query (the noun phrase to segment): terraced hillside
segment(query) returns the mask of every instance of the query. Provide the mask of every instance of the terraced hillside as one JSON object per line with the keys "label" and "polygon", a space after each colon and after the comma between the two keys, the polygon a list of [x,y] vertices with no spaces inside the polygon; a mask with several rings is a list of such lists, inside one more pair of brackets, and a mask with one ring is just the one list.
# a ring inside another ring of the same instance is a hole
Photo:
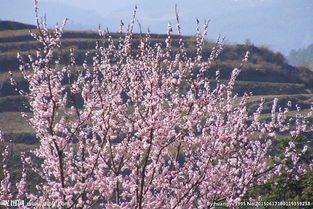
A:
{"label": "terraced hillside", "polygon": [[[221,79],[227,80],[233,68],[238,67],[246,51],[249,50],[251,54],[249,61],[243,70],[239,77],[235,87],[240,96],[245,92],[253,92],[254,97],[251,101],[251,112],[255,106],[256,102],[261,95],[266,95],[267,107],[264,113],[268,112],[272,97],[276,96],[280,97],[282,104],[291,99],[295,103],[299,103],[302,108],[309,108],[313,100],[313,72],[304,68],[298,68],[288,65],[284,57],[279,53],[275,53],[266,48],[258,47],[251,45],[225,45],[224,50],[207,75],[209,78],[214,77],[216,68],[221,70]],[[29,34],[29,30],[36,31],[33,26],[17,23],[0,21],[0,128],[5,134],[9,138],[18,143],[33,143],[36,141],[33,135],[33,131],[24,119],[20,116],[19,112],[24,111],[29,112],[29,109],[25,108],[26,100],[17,94],[12,86],[10,85],[8,71],[12,71],[15,78],[21,88],[27,90],[27,84],[23,79],[18,70],[19,64],[16,56],[19,51],[23,55],[34,54],[39,45]],[[65,65],[69,63],[69,50],[74,48],[77,65],[82,64],[85,58],[85,52],[90,51],[87,61],[91,63],[91,59],[97,41],[102,41],[97,32],[88,32],[66,31],[63,36],[62,49],[56,51],[56,57],[60,57],[60,64]],[[190,56],[195,53],[195,38],[190,36],[183,37],[187,51]],[[163,42],[167,35],[151,34],[151,45],[159,42]],[[203,51],[204,59],[208,57],[212,48],[215,43],[207,42]],[[123,34],[115,33],[109,34],[116,43],[123,37]],[[172,43],[174,47],[178,48],[178,41],[181,37],[174,34]],[[145,35],[135,34],[133,44],[137,45],[139,41]]]}

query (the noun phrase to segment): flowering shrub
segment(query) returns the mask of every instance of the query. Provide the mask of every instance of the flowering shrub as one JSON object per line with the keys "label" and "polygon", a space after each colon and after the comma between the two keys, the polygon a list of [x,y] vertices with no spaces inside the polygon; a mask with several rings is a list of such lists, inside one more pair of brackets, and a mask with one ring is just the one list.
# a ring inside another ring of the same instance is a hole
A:
{"label": "flowering shrub", "polygon": [[[286,119],[287,109],[277,111],[277,99],[273,103],[271,121],[261,121],[262,101],[253,115],[248,115],[247,108],[249,94],[239,98],[233,92],[234,83],[248,57],[248,52],[238,67],[233,70],[230,80],[225,84],[219,81],[219,71],[216,72],[216,86],[212,86],[209,79],[204,76],[212,63],[223,49],[223,40],[218,41],[207,61],[202,59],[202,48],[205,42],[207,23],[202,34],[197,23],[197,49],[195,58],[188,57],[181,38],[179,51],[172,51],[171,42],[172,25],[168,26],[168,37],[165,41],[165,47],[160,43],[153,45],[149,44],[149,34],[142,38],[137,49],[132,44],[134,18],[123,40],[116,44],[108,34],[100,33],[103,37],[103,43],[98,43],[92,65],[88,65],[87,61],[80,67],[76,66],[75,59],[71,54],[71,66],[61,66],[53,54],[61,45],[61,39],[64,24],[51,32],[38,20],[37,3],[35,0],[38,34],[32,34],[42,45],[35,56],[31,55],[25,60],[19,55],[20,69],[29,84],[29,92],[19,92],[27,97],[33,114],[29,121],[34,129],[40,145],[33,153],[37,158],[42,159],[42,165],[35,164],[30,156],[23,156],[23,162],[41,177],[42,183],[36,186],[37,191],[33,193],[25,191],[25,168],[21,182],[17,185],[19,197],[35,202],[52,202],[68,208],[88,208],[100,204],[106,208],[205,208],[209,202],[237,203],[252,185],[262,184],[283,170],[298,175],[305,173],[306,167],[299,162],[300,153],[296,152],[292,143],[286,148],[285,157],[270,159],[271,140],[280,132],[285,133],[290,132],[293,137],[311,128],[306,122],[303,115],[292,121]],[[1,183],[1,199],[11,198],[9,176],[4,166],[4,179]],[[293,168],[284,166],[286,161],[292,159]],[[78,106],[77,95],[81,95],[83,106]],[[189,87],[186,92],[181,90],[182,85]],[[177,16],[179,34],[180,30],[179,20]],[[200,71],[192,77],[195,70]]]}

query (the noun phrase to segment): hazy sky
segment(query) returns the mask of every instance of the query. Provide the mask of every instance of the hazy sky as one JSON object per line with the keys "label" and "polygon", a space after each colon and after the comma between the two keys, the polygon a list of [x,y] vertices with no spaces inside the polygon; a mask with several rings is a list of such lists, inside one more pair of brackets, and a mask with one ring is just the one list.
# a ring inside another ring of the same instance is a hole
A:
{"label": "hazy sky", "polygon": [[[137,17],[141,24],[144,31],[149,27],[153,33],[162,33],[166,32],[168,22],[175,24],[175,4],[178,5],[182,28],[183,33],[188,35],[194,34],[195,20],[197,18],[202,21],[210,19],[209,30],[209,39],[214,40],[220,35],[225,36],[229,43],[241,43],[248,39],[258,45],[264,45],[272,49],[286,53],[290,50],[305,47],[313,42],[313,0],[154,0],[47,0],[39,0],[40,11],[41,15],[46,14],[50,27],[57,22],[61,22],[65,18],[69,18],[69,22],[68,29],[97,30],[99,23],[103,28],[108,27],[110,31],[115,32],[119,30],[119,23],[122,18],[126,25],[131,18],[132,10],[136,4],[138,7],[138,13]],[[0,0],[0,19],[13,20],[28,23],[34,23],[33,4],[33,0]]]}

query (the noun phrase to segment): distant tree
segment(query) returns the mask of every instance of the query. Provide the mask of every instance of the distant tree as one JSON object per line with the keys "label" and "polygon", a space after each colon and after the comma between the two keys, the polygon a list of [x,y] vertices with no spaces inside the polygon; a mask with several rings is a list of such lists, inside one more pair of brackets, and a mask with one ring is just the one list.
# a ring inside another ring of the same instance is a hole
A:
{"label": "distant tree", "polygon": [[293,65],[308,65],[313,64],[313,43],[306,48],[297,50],[291,50],[288,56],[287,57],[289,63]]}
{"label": "distant tree", "polygon": [[252,41],[250,39],[246,39],[245,41],[245,45],[249,46],[253,46],[254,45]]}
{"label": "distant tree", "polygon": [[[276,201],[303,202],[307,201],[309,202],[313,202],[313,172],[311,171],[304,176],[295,178],[287,172],[282,172],[282,174],[274,177],[266,183],[262,185],[254,186],[246,195],[247,199],[252,197],[256,198],[261,195],[262,201],[266,201],[271,202]],[[302,150],[306,150],[299,160],[309,165],[312,161],[313,155],[312,144],[311,140],[308,148],[305,142],[309,141],[309,137],[301,136],[293,139],[289,139],[285,138],[280,140],[276,146],[276,154],[283,158],[285,148],[291,140],[295,147],[300,153]],[[293,166],[291,161],[286,161],[286,166],[291,167]]]}

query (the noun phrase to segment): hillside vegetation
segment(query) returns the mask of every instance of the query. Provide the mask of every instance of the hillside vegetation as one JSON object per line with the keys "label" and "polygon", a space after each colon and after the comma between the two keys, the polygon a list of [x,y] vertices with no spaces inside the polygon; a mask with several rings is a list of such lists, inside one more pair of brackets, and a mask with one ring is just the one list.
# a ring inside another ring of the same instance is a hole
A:
{"label": "hillside vegetation", "polygon": [[[281,53],[275,53],[268,49],[263,47],[257,47],[253,45],[225,45],[224,49],[219,58],[212,66],[209,74],[205,75],[211,79],[214,79],[216,69],[220,70],[222,80],[228,80],[231,72],[235,67],[239,67],[245,53],[248,49],[250,53],[249,61],[244,67],[236,82],[235,89],[241,96],[245,92],[252,92],[255,98],[251,103],[251,112],[255,106],[255,100],[259,101],[260,95],[266,95],[268,108],[264,110],[266,114],[269,111],[272,95],[280,97],[285,104],[287,100],[291,100],[295,103],[299,103],[302,108],[309,108],[313,100],[313,72],[306,68],[302,67],[300,68],[289,65]],[[30,36],[29,31],[36,32],[33,26],[20,23],[5,21],[0,21],[0,122],[0,127],[9,138],[16,142],[35,142],[33,132],[25,119],[21,118],[18,113],[22,111],[29,112],[26,100],[16,93],[15,89],[10,85],[8,71],[12,72],[18,84],[22,89],[27,90],[27,84],[23,79],[18,69],[19,65],[16,56],[18,52],[25,56],[29,54],[35,54],[37,48],[41,46]],[[70,49],[74,49],[77,65],[82,64],[85,59],[90,63],[97,42],[101,43],[102,39],[96,32],[84,31],[65,31],[62,40],[62,49],[55,52],[56,57],[60,57],[60,65],[65,65],[69,64],[69,53]],[[178,50],[178,43],[180,38],[183,38],[188,55],[192,57],[195,53],[196,43],[194,36],[184,36],[172,35],[172,42],[173,48]],[[158,42],[164,43],[164,39],[168,36],[161,34],[151,34],[150,42],[152,45]],[[204,60],[208,58],[214,43],[210,42],[206,42],[203,51]],[[111,36],[113,41],[117,44],[124,34],[116,33],[109,33],[105,38]],[[132,44],[138,45],[141,38],[146,36],[142,34],[134,34],[134,39]],[[86,58],[85,54],[88,51],[90,55]]]}
{"label": "hillside vegetation", "polygon": [[21,23],[13,21],[0,21],[0,31],[11,30],[16,30],[31,29],[35,29],[36,27],[32,25],[28,24]]}

